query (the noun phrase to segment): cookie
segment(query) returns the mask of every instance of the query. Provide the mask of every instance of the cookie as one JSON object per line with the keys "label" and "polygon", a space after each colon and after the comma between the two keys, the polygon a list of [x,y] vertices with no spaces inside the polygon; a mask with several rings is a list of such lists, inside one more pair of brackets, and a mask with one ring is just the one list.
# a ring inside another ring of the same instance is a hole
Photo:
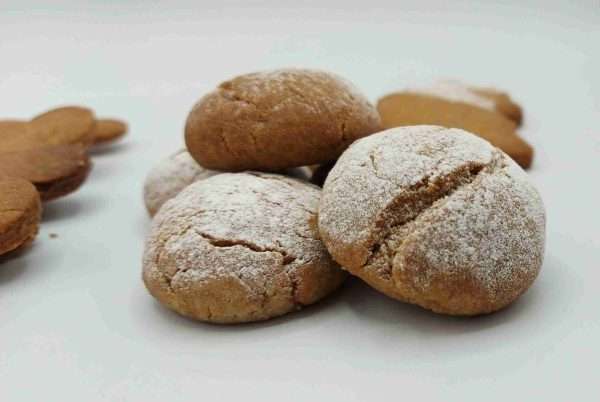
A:
{"label": "cookie", "polygon": [[[478,135],[504,151],[520,165],[524,168],[530,167],[533,157],[533,148],[516,134],[516,124],[502,114],[496,112],[492,101],[487,99],[489,108],[484,107],[486,98],[482,97],[477,97],[469,91],[444,97],[432,90],[411,90],[388,95],[380,99],[377,106],[385,128],[426,124],[438,125],[453,128],[460,128]],[[473,99],[479,99],[480,104],[476,106]],[[471,95],[468,99],[464,98],[466,92]]]}
{"label": "cookie", "polygon": [[[168,200],[176,196],[179,192],[192,183],[224,172],[206,169],[200,166],[189,154],[186,149],[182,149],[165,159],[159,162],[149,173],[144,182],[144,200],[146,208],[150,216],[154,216],[161,206]],[[285,170],[281,173],[287,176],[297,178],[303,180],[308,180],[310,174],[306,168],[291,168]]]}
{"label": "cookie", "polygon": [[0,254],[4,254],[8,252],[28,244],[34,239],[38,232],[41,215],[41,204],[39,196],[34,186],[30,183],[24,180],[16,178],[0,178]]}
{"label": "cookie", "polygon": [[183,149],[161,161],[150,171],[145,180],[144,184],[143,195],[146,208],[150,215],[154,216],[161,206],[168,200],[174,197],[182,190],[189,185],[197,181],[205,179],[222,172],[202,168],[189,154],[186,149]]}
{"label": "cookie", "polygon": [[93,145],[97,145],[109,143],[114,141],[122,137],[126,134],[127,130],[127,124],[119,120],[113,119],[97,119],[94,126],[91,135]]}
{"label": "cookie", "polygon": [[85,181],[92,166],[84,145],[55,145],[51,146],[38,147],[12,152],[0,152],[0,177],[17,177],[33,183],[44,201],[52,200],[65,195],[74,191]]}
{"label": "cookie", "polygon": [[492,88],[469,87],[469,89],[476,94],[482,97],[489,99],[493,101],[495,110],[514,122],[518,126],[522,125],[523,117],[523,111],[521,106],[511,99],[511,97],[505,92]]}
{"label": "cookie", "polygon": [[193,108],[188,116],[185,129],[185,136],[188,152],[205,168],[216,170],[239,171],[255,169],[269,171],[320,163],[335,159],[355,140],[380,130],[380,121],[376,110],[350,83],[330,73],[303,69],[284,69],[274,71],[242,75],[220,84],[216,90],[203,97]]}
{"label": "cookie", "polygon": [[91,142],[91,134],[95,124],[93,112],[89,109],[78,107],[64,107],[49,111],[36,117],[30,121],[0,121],[0,152],[12,152],[28,150],[34,147],[49,145],[78,145],[89,146]]}
{"label": "cookie", "polygon": [[346,275],[331,258],[319,237],[316,222],[316,213],[321,190],[315,186],[280,175],[259,173],[224,173],[192,184],[166,203],[154,218],[150,234],[146,242],[143,260],[143,280],[150,293],[164,305],[182,315],[199,320],[217,323],[233,323],[263,320],[285,314],[316,302],[338,288]]}
{"label": "cookie", "polygon": [[540,196],[522,169],[501,151],[478,137],[462,130],[431,126],[414,126],[387,130],[356,142],[341,156],[325,181],[319,208],[319,228],[323,240],[334,259],[346,269],[386,295],[441,313],[456,315],[474,315],[493,312],[510,304],[529,288],[541,268],[545,241],[545,212]]}

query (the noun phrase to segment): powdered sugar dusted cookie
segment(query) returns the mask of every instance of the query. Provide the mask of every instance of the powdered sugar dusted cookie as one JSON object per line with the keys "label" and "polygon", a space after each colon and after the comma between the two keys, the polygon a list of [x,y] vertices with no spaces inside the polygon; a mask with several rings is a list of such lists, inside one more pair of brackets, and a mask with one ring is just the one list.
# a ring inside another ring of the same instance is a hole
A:
{"label": "powdered sugar dusted cookie", "polygon": [[331,258],[318,236],[316,214],[320,193],[317,187],[281,175],[258,173],[224,173],[190,185],[163,206],[155,217],[146,244],[143,261],[143,279],[150,293],[164,305],[181,314],[195,319],[219,323],[231,323],[263,320],[290,312],[315,302],[329,294],[341,284],[345,275]]}
{"label": "powdered sugar dusted cookie", "polygon": [[541,268],[545,241],[545,211],[539,195],[522,170],[502,152],[476,136],[459,129],[450,129],[434,126],[412,126],[387,130],[356,142],[342,155],[327,177],[319,210],[319,229],[324,242],[336,261],[349,271],[385,294],[444,314],[471,315],[493,312],[508,305],[529,288]]}
{"label": "powdered sugar dusted cookie", "polygon": [[161,161],[151,170],[146,178],[144,185],[144,202],[149,213],[152,217],[166,201],[176,196],[179,192],[192,183],[215,175],[221,172],[202,168],[190,155],[185,149],[181,149],[176,153]]}

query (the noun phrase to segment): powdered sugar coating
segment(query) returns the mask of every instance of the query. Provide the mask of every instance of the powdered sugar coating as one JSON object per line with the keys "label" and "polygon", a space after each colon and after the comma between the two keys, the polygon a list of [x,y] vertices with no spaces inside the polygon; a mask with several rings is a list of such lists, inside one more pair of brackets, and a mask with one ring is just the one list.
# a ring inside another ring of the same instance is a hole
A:
{"label": "powdered sugar coating", "polygon": [[[302,95],[305,107],[316,113],[322,113],[323,106],[321,100],[327,98],[331,110],[355,109],[357,102],[370,107],[369,101],[352,82],[336,74],[319,70],[295,68],[284,68],[282,69],[253,73],[245,75],[243,80],[236,81],[236,88],[241,97],[252,99],[264,98],[265,93],[281,101],[274,105],[272,110],[275,112],[297,103],[299,99],[288,96],[294,92],[300,94],[306,91],[306,86],[310,88],[310,95]],[[339,90],[335,97],[331,97],[332,86]]]}
{"label": "powdered sugar coating", "polygon": [[147,209],[151,215],[154,215],[165,202],[172,198],[191,183],[208,178],[221,172],[203,168],[191,157],[187,150],[182,149],[158,163],[148,174],[145,180],[144,187],[144,201]]}
{"label": "powdered sugar coating", "polygon": [[182,314],[211,321],[224,322],[252,321],[286,313],[323,297],[342,283],[343,275],[326,250],[318,235],[315,218],[320,192],[317,187],[280,175],[257,173],[220,174],[190,185],[174,198],[166,202],[155,217],[144,253],[144,280],[153,294],[170,307]]}
{"label": "powdered sugar coating", "polygon": [[451,80],[442,80],[428,87],[414,88],[408,88],[406,92],[432,96],[454,102],[460,102],[465,103],[491,111],[495,111],[495,102],[491,99],[480,95],[474,92],[467,86],[460,82]]}
{"label": "powdered sugar coating", "polygon": [[[320,224],[326,227],[330,236],[347,245],[367,242],[373,232],[376,219],[381,210],[391,203],[398,194],[420,182],[427,176],[430,180],[446,175],[468,162],[475,162],[485,164],[491,161],[494,149],[490,144],[476,136],[470,135],[460,138],[456,135],[465,132],[458,129],[447,129],[435,126],[414,126],[386,130],[355,142],[340,158],[329,174],[324,186],[324,191],[320,207]],[[402,141],[398,141],[397,136],[403,136]]]}
{"label": "powdered sugar coating", "polygon": [[325,182],[319,213],[319,227],[324,240],[334,258],[346,268],[386,294],[440,312],[452,314],[475,314],[494,311],[510,303],[526,290],[536,277],[542,263],[544,249],[545,213],[541,198],[524,173],[509,157],[483,140],[462,130],[428,126],[414,126],[387,130],[356,142],[343,154]]}

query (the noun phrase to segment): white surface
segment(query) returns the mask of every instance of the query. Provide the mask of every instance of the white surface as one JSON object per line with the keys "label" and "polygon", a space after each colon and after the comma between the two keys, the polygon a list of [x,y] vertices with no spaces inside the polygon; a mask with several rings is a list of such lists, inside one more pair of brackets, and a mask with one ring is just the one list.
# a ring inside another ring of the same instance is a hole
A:
{"label": "white surface", "polygon": [[[76,194],[47,206],[41,233],[33,249],[0,265],[0,401],[68,401],[311,400],[354,401],[390,399],[456,401],[590,401],[599,399],[600,328],[598,174],[600,166],[600,4],[596,1],[541,1],[524,5],[516,0],[497,5],[460,2],[370,2],[341,1],[327,7],[315,2],[260,2],[258,7],[216,1],[193,5],[138,1],[85,5],[53,2],[52,8],[22,2],[0,2],[0,116],[26,117],[58,104],[77,103],[93,106],[99,114],[126,118],[131,124],[130,136],[120,145],[94,157],[95,166],[87,184]],[[140,280],[140,258],[148,220],[141,199],[142,180],[154,162],[181,147],[183,122],[190,107],[202,93],[233,74],[281,66],[308,66],[331,70],[348,78],[373,99],[398,87],[427,84],[442,76],[479,84],[494,84],[509,91],[526,109],[526,122],[522,132],[537,150],[531,176],[543,195],[548,211],[547,252],[542,274],[532,289],[514,307],[478,320],[441,317],[385,298],[355,280],[326,302],[302,312],[261,324],[227,327],[196,324],[162,309],[146,292]]]}

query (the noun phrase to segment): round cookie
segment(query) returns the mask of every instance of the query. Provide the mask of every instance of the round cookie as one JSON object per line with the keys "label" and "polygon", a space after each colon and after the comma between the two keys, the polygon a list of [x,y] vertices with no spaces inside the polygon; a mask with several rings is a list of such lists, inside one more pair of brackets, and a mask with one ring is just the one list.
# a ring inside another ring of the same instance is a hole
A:
{"label": "round cookie", "polygon": [[[192,183],[224,172],[206,169],[200,166],[190,155],[187,150],[183,149],[161,161],[151,170],[146,178],[144,185],[144,200],[146,208],[150,216],[154,216],[161,206],[168,200],[176,196],[179,192]],[[306,168],[291,168],[281,172],[288,176],[304,180],[308,180],[309,173]]]}
{"label": "round cookie", "polygon": [[380,120],[376,110],[350,83],[332,74],[315,70],[297,69],[285,69],[244,75],[222,83],[215,91],[206,95],[193,107],[186,122],[185,135],[187,147],[191,155],[204,167],[217,170],[240,171],[251,169],[271,171],[325,162],[337,158],[349,144],[380,129]]}
{"label": "round cookie", "polygon": [[459,129],[450,129],[434,126],[413,126],[387,130],[356,142],[341,156],[326,180],[319,209],[319,228],[323,240],[334,259],[346,269],[386,295],[441,313],[456,315],[473,315],[493,312],[508,305],[529,288],[541,268],[545,241],[545,211],[539,195],[521,168],[502,152],[476,136]]}
{"label": "round cookie", "polygon": [[146,242],[143,263],[143,279],[150,293],[164,305],[180,314],[199,320],[220,323],[233,323],[263,320],[290,312],[315,302],[332,292],[342,283],[345,275],[331,258],[318,236],[316,214],[320,193],[317,187],[281,175],[258,173],[224,173],[192,184],[164,205],[155,216],[150,234]]}
{"label": "round cookie", "polygon": [[25,180],[14,178],[0,178],[0,255],[16,249],[31,242],[37,234],[41,217],[41,205],[40,198],[34,186]]}

